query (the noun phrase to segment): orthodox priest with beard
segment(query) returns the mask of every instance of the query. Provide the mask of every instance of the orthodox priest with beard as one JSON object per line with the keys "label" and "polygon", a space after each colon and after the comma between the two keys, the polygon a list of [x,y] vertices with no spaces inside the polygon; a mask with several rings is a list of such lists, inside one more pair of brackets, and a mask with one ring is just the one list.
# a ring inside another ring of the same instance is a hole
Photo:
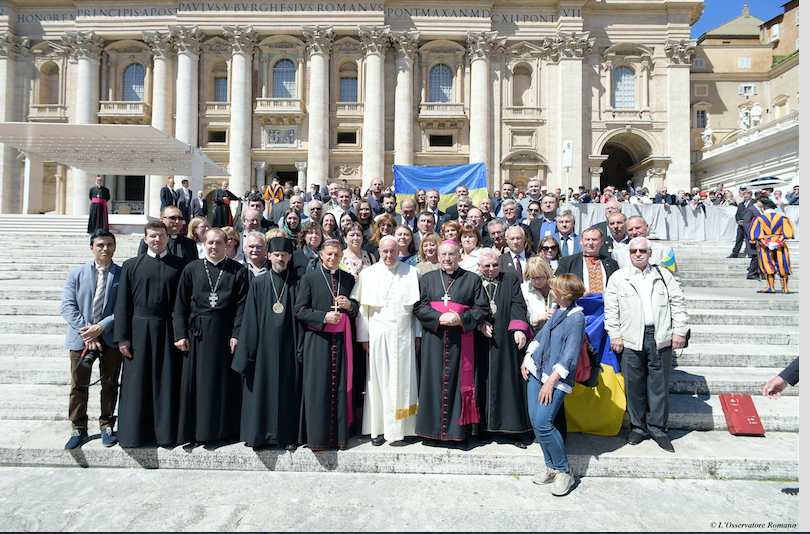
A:
{"label": "orthodox priest with beard", "polygon": [[305,330],[303,349],[303,393],[299,437],[299,444],[305,444],[314,451],[325,450],[336,446],[341,450],[346,450],[349,438],[349,426],[352,422],[352,401],[353,343],[351,325],[358,312],[358,303],[349,298],[355,281],[351,273],[338,269],[344,249],[339,241],[331,239],[323,243],[320,253],[321,264],[314,270],[306,273],[301,280],[295,306],[295,316]]}
{"label": "orthodox priest with beard", "polygon": [[147,245],[146,253],[127,260],[123,265],[116,304],[115,323],[115,339],[124,358],[119,407],[118,436],[121,447],[137,447],[152,442],[165,447],[176,443],[181,361],[173,343],[171,311],[174,303],[181,275],[186,264],[185,260],[169,253],[167,244],[170,240],[165,223],[156,219],[146,224],[143,242]]}
{"label": "orthodox priest with beard", "polygon": [[[233,369],[242,375],[242,403],[240,437],[248,446],[277,445],[293,452],[297,447],[301,394],[301,365],[303,337],[302,327],[295,321],[293,312],[300,279],[290,263],[292,255],[292,242],[284,237],[270,238],[268,254],[271,268],[262,275],[254,278],[250,285],[244,311],[239,341],[232,365]],[[260,232],[249,234],[249,239],[265,238]]]}
{"label": "orthodox priest with beard", "polygon": [[249,286],[247,271],[240,263],[225,257],[226,234],[220,229],[215,228],[206,232],[204,245],[206,257],[189,263],[183,271],[174,308],[174,324],[175,346],[185,353],[183,358],[179,410],[178,443],[206,442],[238,434],[241,402],[241,376],[231,369],[232,357],[237,345],[245,302]]}
{"label": "orthodox priest with beard", "polygon": [[528,335],[532,335],[530,326],[527,322],[527,308],[517,275],[507,272],[501,272],[499,256],[493,249],[483,249],[479,258],[479,264],[484,292],[489,304],[489,318],[480,325],[476,333],[477,355],[477,376],[476,391],[482,418],[478,440],[485,443],[490,441],[489,433],[503,433],[516,446],[524,450],[527,446],[520,435],[532,430],[527,407],[527,386],[521,375],[520,366],[523,360],[521,351],[528,341]]}
{"label": "orthodox priest with beard", "polygon": [[479,275],[458,267],[460,254],[458,244],[447,239],[439,247],[440,270],[427,273],[420,279],[420,302],[416,305],[414,313],[423,326],[421,352],[419,411],[416,424],[416,434],[426,439],[425,445],[437,445],[437,441],[454,441],[458,449],[466,449],[468,433],[476,434],[479,415],[475,399],[475,348],[474,331],[489,315],[489,306]]}

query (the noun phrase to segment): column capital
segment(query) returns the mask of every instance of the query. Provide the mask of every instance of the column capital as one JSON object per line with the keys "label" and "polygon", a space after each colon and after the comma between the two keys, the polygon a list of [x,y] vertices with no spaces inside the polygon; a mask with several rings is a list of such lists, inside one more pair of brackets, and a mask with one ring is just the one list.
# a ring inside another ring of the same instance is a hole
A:
{"label": "column capital", "polygon": [[391,36],[390,26],[364,26],[362,25],[358,27],[363,49],[367,55],[376,54],[384,56],[389,45]]}
{"label": "column capital", "polygon": [[199,55],[201,49],[201,45],[204,34],[200,31],[196,25],[187,26],[171,25],[168,27],[175,39],[176,47],[178,53],[187,53],[195,55]]}
{"label": "column capital", "polygon": [[575,32],[566,33],[558,32],[555,37],[546,37],[541,45],[541,50],[550,62],[556,62],[563,58],[569,58],[582,59],[590,53],[596,40],[589,38],[589,32],[583,32],[579,33]]}
{"label": "column capital", "polygon": [[467,42],[471,61],[481,59],[492,60],[505,46],[506,37],[498,38],[498,31],[483,31],[481,32],[469,31],[466,38]]}
{"label": "column capital", "polygon": [[23,38],[19,38],[9,31],[0,32],[0,57],[6,57],[12,59],[18,59],[19,57],[27,55],[30,47],[30,41],[27,37]]}
{"label": "column capital", "polygon": [[257,35],[254,31],[252,25],[222,25],[223,31],[230,44],[234,54],[241,54],[252,55],[254,49],[257,41]]}
{"label": "column capital", "polygon": [[149,30],[142,32],[144,41],[150,48],[155,58],[173,58],[175,51],[174,34],[170,31]]}
{"label": "column capital", "polygon": [[254,161],[253,164],[254,169],[258,171],[264,171],[267,167],[267,162],[265,161]]}
{"label": "column capital", "polygon": [[328,55],[331,51],[335,36],[330,25],[316,25],[312,26],[306,25],[301,27],[306,41],[306,48],[310,54],[324,54]]}
{"label": "column capital", "polygon": [[691,66],[691,59],[695,51],[696,45],[697,44],[695,40],[687,39],[683,39],[678,41],[674,40],[669,40],[665,43],[664,50],[666,54],[668,62],[668,65],[680,65]]}
{"label": "column capital", "polygon": [[397,59],[407,59],[413,61],[418,48],[421,32],[417,31],[404,31],[400,32],[391,32],[391,39],[395,47],[397,55]]}
{"label": "column capital", "polygon": [[101,57],[104,41],[92,31],[67,31],[62,37],[62,42],[68,49],[70,58],[76,60],[80,58],[87,58],[99,61]]}
{"label": "column capital", "polygon": [[297,170],[300,171],[306,171],[307,167],[307,161],[297,161],[294,163]]}

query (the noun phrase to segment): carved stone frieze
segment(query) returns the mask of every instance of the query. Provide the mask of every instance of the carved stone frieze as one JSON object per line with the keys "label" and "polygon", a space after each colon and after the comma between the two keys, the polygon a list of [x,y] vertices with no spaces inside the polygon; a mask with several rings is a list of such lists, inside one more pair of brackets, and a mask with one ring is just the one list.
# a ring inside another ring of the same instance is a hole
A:
{"label": "carved stone frieze", "polygon": [[330,54],[335,36],[331,25],[315,25],[313,26],[302,26],[304,36],[306,40],[306,45],[307,49],[310,54],[319,54],[317,53]]}
{"label": "carved stone frieze", "polygon": [[667,41],[664,46],[664,50],[667,56],[670,65],[691,65],[691,59],[695,52],[697,42],[694,40],[688,39],[678,41]]}
{"label": "carved stone frieze", "polygon": [[176,46],[179,53],[188,53],[198,55],[201,50],[201,45],[204,34],[200,31],[196,25],[190,26],[178,26],[170,25],[169,29],[175,37]]}
{"label": "carved stone frieze", "polygon": [[384,56],[390,43],[391,34],[389,25],[383,26],[359,26],[359,34],[364,51],[367,55],[374,54],[379,54]]}
{"label": "carved stone frieze", "polygon": [[223,25],[223,33],[230,43],[233,54],[244,54],[251,55],[256,45],[257,39],[257,35],[254,31],[252,25]]}
{"label": "carved stone frieze", "polygon": [[80,58],[88,58],[98,61],[100,60],[103,47],[103,40],[91,31],[68,31],[62,38],[63,44],[68,48],[71,59],[77,60]]}
{"label": "carved stone frieze", "polygon": [[471,61],[479,59],[485,59],[490,60],[495,58],[503,49],[505,45],[506,37],[498,38],[498,31],[471,32],[467,33],[466,37]]}
{"label": "carved stone frieze", "polygon": [[404,31],[402,32],[393,32],[391,35],[391,39],[394,44],[397,55],[397,59],[405,59],[414,60],[416,52],[418,48],[420,37],[420,31]]}
{"label": "carved stone frieze", "polygon": [[560,32],[554,37],[546,37],[541,45],[541,50],[548,60],[552,62],[556,62],[563,58],[583,58],[590,53],[596,40],[589,38],[589,32],[578,33],[574,32],[567,34]]}
{"label": "carved stone frieze", "polygon": [[27,54],[30,47],[30,40],[27,38],[19,38],[9,31],[0,32],[0,57],[7,57],[11,59],[16,59]]}
{"label": "carved stone frieze", "polygon": [[143,39],[150,48],[155,58],[169,58],[173,57],[175,50],[175,44],[174,35],[168,31],[142,31]]}

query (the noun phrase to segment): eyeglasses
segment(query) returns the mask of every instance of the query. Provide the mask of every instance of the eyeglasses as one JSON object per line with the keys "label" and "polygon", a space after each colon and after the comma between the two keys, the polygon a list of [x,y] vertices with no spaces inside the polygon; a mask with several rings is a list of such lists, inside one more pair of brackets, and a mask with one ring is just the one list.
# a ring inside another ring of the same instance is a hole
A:
{"label": "eyeglasses", "polygon": [[499,266],[499,263],[492,263],[494,264],[489,264],[483,265],[482,263],[481,267],[487,269],[491,269],[496,267]]}
{"label": "eyeglasses", "polygon": [[182,216],[167,216],[165,217],[162,218],[174,221],[179,221],[184,220]]}
{"label": "eyeglasses", "polygon": [[542,246],[541,249],[550,251],[555,250],[558,248],[556,245],[551,245],[553,246]]}
{"label": "eyeglasses", "polygon": [[648,251],[648,249],[629,249],[629,250],[631,254],[642,253],[647,253]]}
{"label": "eyeglasses", "polygon": [[547,279],[548,278],[544,275],[540,275],[540,276],[533,277],[529,277],[529,279],[531,282],[540,281]]}
{"label": "eyeglasses", "polygon": [[310,208],[311,213],[313,211],[322,211],[322,208],[320,207],[312,207],[314,208]]}
{"label": "eyeglasses", "polygon": [[532,213],[536,213],[540,211],[539,209],[533,209],[529,208],[528,211],[528,212]]}

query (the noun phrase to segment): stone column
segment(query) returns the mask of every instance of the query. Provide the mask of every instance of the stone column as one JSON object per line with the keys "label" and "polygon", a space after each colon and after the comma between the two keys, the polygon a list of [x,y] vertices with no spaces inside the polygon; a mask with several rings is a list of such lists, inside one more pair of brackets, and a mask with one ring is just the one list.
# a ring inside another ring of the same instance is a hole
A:
{"label": "stone column", "polygon": [[253,53],[256,43],[256,35],[251,25],[241,26],[223,26],[223,31],[232,48],[231,83],[231,116],[229,149],[229,167],[231,175],[230,182],[231,189],[239,196],[250,189],[252,173],[251,159],[252,117],[252,87]]}
{"label": "stone column", "polygon": [[[29,42],[27,38],[20,38],[7,31],[2,31],[0,35],[0,122],[10,122],[23,119],[18,116],[19,104],[16,100],[18,93],[15,89],[17,81],[18,60],[28,54]],[[18,213],[20,208],[21,194],[19,178],[22,170],[20,162],[17,158],[18,151],[7,144],[1,144],[0,149],[0,213]]]}
{"label": "stone column", "polygon": [[490,71],[490,60],[503,48],[506,37],[500,38],[495,30],[488,32],[468,32],[467,36],[471,65],[470,98],[470,138],[469,159],[470,163],[485,162],[488,179],[494,178],[497,174],[493,168],[491,144],[492,132],[491,120],[492,112]]}
{"label": "stone column", "polygon": [[262,186],[266,185],[266,173],[267,163],[264,161],[253,161],[253,167],[255,170],[255,182],[261,192]]}
{"label": "stone column", "polygon": [[[103,40],[95,35],[92,31],[71,31],[61,38],[64,45],[68,47],[71,58],[77,60],[77,73],[76,92],[77,96],[75,117],[77,124],[98,124],[99,94],[100,89],[99,80],[100,59],[103,47]],[[89,207],[88,191],[93,186],[94,176],[84,170],[74,169],[73,176],[73,200],[70,212],[74,215],[87,214]]]}
{"label": "stone column", "polygon": [[[204,36],[196,26],[168,26],[175,39],[178,58],[176,89],[176,113],[175,136],[179,141],[198,148],[198,121],[199,113],[198,66],[202,40]],[[181,183],[182,179],[189,179],[191,191],[203,190],[203,184],[201,180],[194,181],[191,176],[175,176],[175,183]]]}
{"label": "stone column", "polygon": [[667,57],[667,73],[666,77],[667,87],[668,120],[667,125],[667,145],[670,151],[669,155],[671,162],[666,172],[666,178],[663,183],[670,191],[687,190],[691,187],[690,158],[690,81],[689,83],[691,61],[696,45],[695,40],[682,40],[678,41],[668,41],[665,45],[665,50]]}
{"label": "stone column", "polygon": [[304,190],[304,186],[307,182],[307,161],[296,161],[295,166],[298,172],[298,183],[299,187],[301,187],[305,194],[309,190]]}
{"label": "stone column", "polygon": [[414,58],[419,42],[420,32],[416,31],[394,32],[391,36],[397,52],[396,68],[395,109],[394,132],[394,164],[399,165],[413,165],[413,112],[414,108],[413,89],[413,72]]}
{"label": "stone column", "polygon": [[310,64],[309,95],[308,113],[309,117],[308,134],[308,156],[307,160],[308,174],[306,187],[307,191],[311,183],[317,183],[321,186],[325,185],[328,177],[329,145],[329,57],[334,39],[334,34],[331,26],[302,26],[306,41]]}
{"label": "stone column", "polygon": [[66,166],[63,164],[56,164],[56,197],[55,206],[56,214],[61,215],[66,214],[66,183],[67,177]]}
{"label": "stone column", "polygon": [[45,160],[38,154],[25,153],[25,166],[23,182],[23,199],[22,214],[40,214],[42,207],[43,174]]}
{"label": "stone column", "polygon": [[390,26],[359,26],[359,34],[365,54],[365,83],[363,133],[362,178],[361,190],[366,191],[370,186],[371,180],[375,178],[384,179],[385,127],[384,112],[384,69],[385,55],[390,41]]}
{"label": "stone column", "polygon": [[[171,135],[173,131],[173,96],[172,92],[173,68],[173,60],[175,52],[174,35],[168,31],[143,31],[143,39],[152,49],[154,65],[152,96],[152,126],[165,133]],[[155,175],[145,177],[144,214],[159,217],[160,199],[160,190],[165,184],[168,177]]]}

